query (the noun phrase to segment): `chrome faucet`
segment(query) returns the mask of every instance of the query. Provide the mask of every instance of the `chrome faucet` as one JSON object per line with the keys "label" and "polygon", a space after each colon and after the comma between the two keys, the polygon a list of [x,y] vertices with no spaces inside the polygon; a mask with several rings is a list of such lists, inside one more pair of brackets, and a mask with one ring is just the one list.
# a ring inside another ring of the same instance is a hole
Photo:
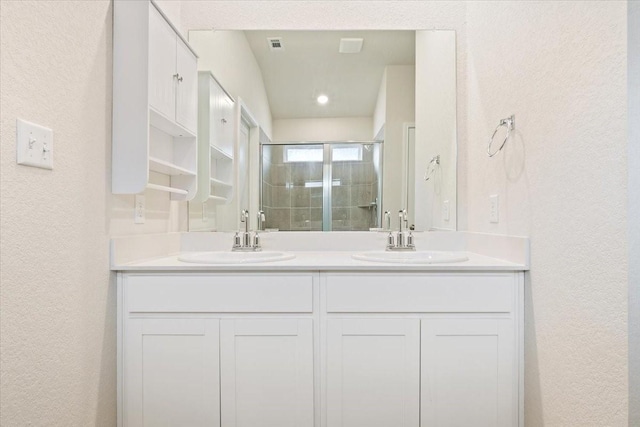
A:
{"label": "chrome faucet", "polygon": [[[408,227],[408,221],[406,208],[399,211],[399,228],[395,238],[395,239],[390,229],[387,241],[386,251],[415,251],[414,239],[411,230],[409,230],[409,234],[405,236],[405,231],[403,231],[403,223],[406,230]],[[387,216],[385,212],[385,217],[390,218],[390,215]]]}
{"label": "chrome faucet", "polygon": [[265,219],[264,212],[259,210],[258,215],[258,229],[255,233],[252,240],[251,232],[249,230],[249,214],[248,210],[244,209],[241,212],[240,221],[245,224],[245,230],[241,236],[239,231],[234,234],[234,243],[232,247],[232,251],[243,251],[247,252],[252,251],[261,251],[260,238],[258,232],[261,228],[262,224]]}

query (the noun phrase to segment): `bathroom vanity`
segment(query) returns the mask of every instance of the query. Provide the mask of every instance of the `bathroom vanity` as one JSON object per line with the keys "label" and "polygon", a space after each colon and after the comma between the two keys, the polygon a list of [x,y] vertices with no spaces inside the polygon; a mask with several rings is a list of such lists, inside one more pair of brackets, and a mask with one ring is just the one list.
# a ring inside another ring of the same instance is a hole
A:
{"label": "bathroom vanity", "polygon": [[[177,260],[189,245],[191,250],[201,250],[184,233],[178,254],[112,265],[118,271],[119,401],[120,426],[344,426],[424,426],[491,426],[510,427],[522,425],[523,294],[525,262],[520,264],[465,251],[469,260],[457,263],[413,264],[361,261],[352,257],[371,244],[364,241],[349,251],[292,251],[296,258],[281,261],[235,264],[197,264]],[[376,233],[361,233],[366,239],[385,240]],[[293,239],[272,234],[265,239],[269,244],[278,239]],[[201,246],[209,236],[197,236]]]}

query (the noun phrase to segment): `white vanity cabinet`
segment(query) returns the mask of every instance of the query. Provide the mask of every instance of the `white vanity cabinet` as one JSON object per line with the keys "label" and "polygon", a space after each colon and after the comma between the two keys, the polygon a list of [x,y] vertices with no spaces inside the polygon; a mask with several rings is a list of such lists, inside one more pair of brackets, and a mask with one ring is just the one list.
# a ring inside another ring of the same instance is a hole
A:
{"label": "white vanity cabinet", "polygon": [[420,417],[420,320],[414,319],[355,318],[342,319],[331,318],[327,322],[326,342],[327,360],[327,417],[326,426],[404,427],[418,426]]}
{"label": "white vanity cabinet", "polygon": [[119,272],[118,277],[119,313],[119,426],[210,426],[233,427],[280,426],[305,427],[511,427],[522,426],[523,342],[522,338],[524,272],[512,271],[445,272],[441,271],[270,271],[249,271]]}
{"label": "white vanity cabinet", "polygon": [[314,423],[314,350],[313,292],[317,282],[317,274],[310,273],[232,274],[187,273],[183,274],[138,273],[120,274],[118,278],[119,312],[118,324],[119,346],[119,425],[128,427],[155,426],[181,427],[186,426],[283,426],[312,427]]}

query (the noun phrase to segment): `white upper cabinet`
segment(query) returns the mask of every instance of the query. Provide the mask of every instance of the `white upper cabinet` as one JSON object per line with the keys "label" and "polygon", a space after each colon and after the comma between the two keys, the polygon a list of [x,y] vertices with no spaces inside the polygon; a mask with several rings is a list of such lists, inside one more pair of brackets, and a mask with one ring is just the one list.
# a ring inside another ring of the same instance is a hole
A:
{"label": "white upper cabinet", "polygon": [[137,194],[149,189],[170,192],[172,200],[191,200],[197,195],[197,56],[153,2],[116,0],[114,4],[113,116],[112,165],[112,191],[116,194]]}
{"label": "white upper cabinet", "polygon": [[193,54],[185,43],[181,39],[177,39],[176,58],[176,67],[178,84],[176,96],[176,121],[187,129],[193,132],[197,132],[197,111],[198,105],[197,101],[198,93],[197,62]]}
{"label": "white upper cabinet", "polygon": [[151,7],[149,19],[149,106],[170,119],[175,117],[176,111],[176,89],[178,85],[176,66],[176,33],[155,8]]}

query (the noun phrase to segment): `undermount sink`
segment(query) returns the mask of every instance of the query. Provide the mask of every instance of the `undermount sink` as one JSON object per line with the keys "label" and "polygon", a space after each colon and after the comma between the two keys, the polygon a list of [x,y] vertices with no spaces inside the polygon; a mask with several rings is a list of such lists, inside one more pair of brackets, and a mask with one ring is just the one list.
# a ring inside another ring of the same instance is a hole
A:
{"label": "undermount sink", "polygon": [[241,252],[221,251],[208,252],[192,253],[179,256],[178,260],[183,262],[205,264],[236,264],[257,263],[274,262],[288,260],[295,258],[295,254],[285,252],[273,251]]}
{"label": "undermount sink", "polygon": [[358,260],[383,263],[421,264],[442,263],[451,263],[467,261],[469,257],[463,252],[431,251],[410,251],[404,252],[382,251],[371,251],[352,255],[352,258]]}

